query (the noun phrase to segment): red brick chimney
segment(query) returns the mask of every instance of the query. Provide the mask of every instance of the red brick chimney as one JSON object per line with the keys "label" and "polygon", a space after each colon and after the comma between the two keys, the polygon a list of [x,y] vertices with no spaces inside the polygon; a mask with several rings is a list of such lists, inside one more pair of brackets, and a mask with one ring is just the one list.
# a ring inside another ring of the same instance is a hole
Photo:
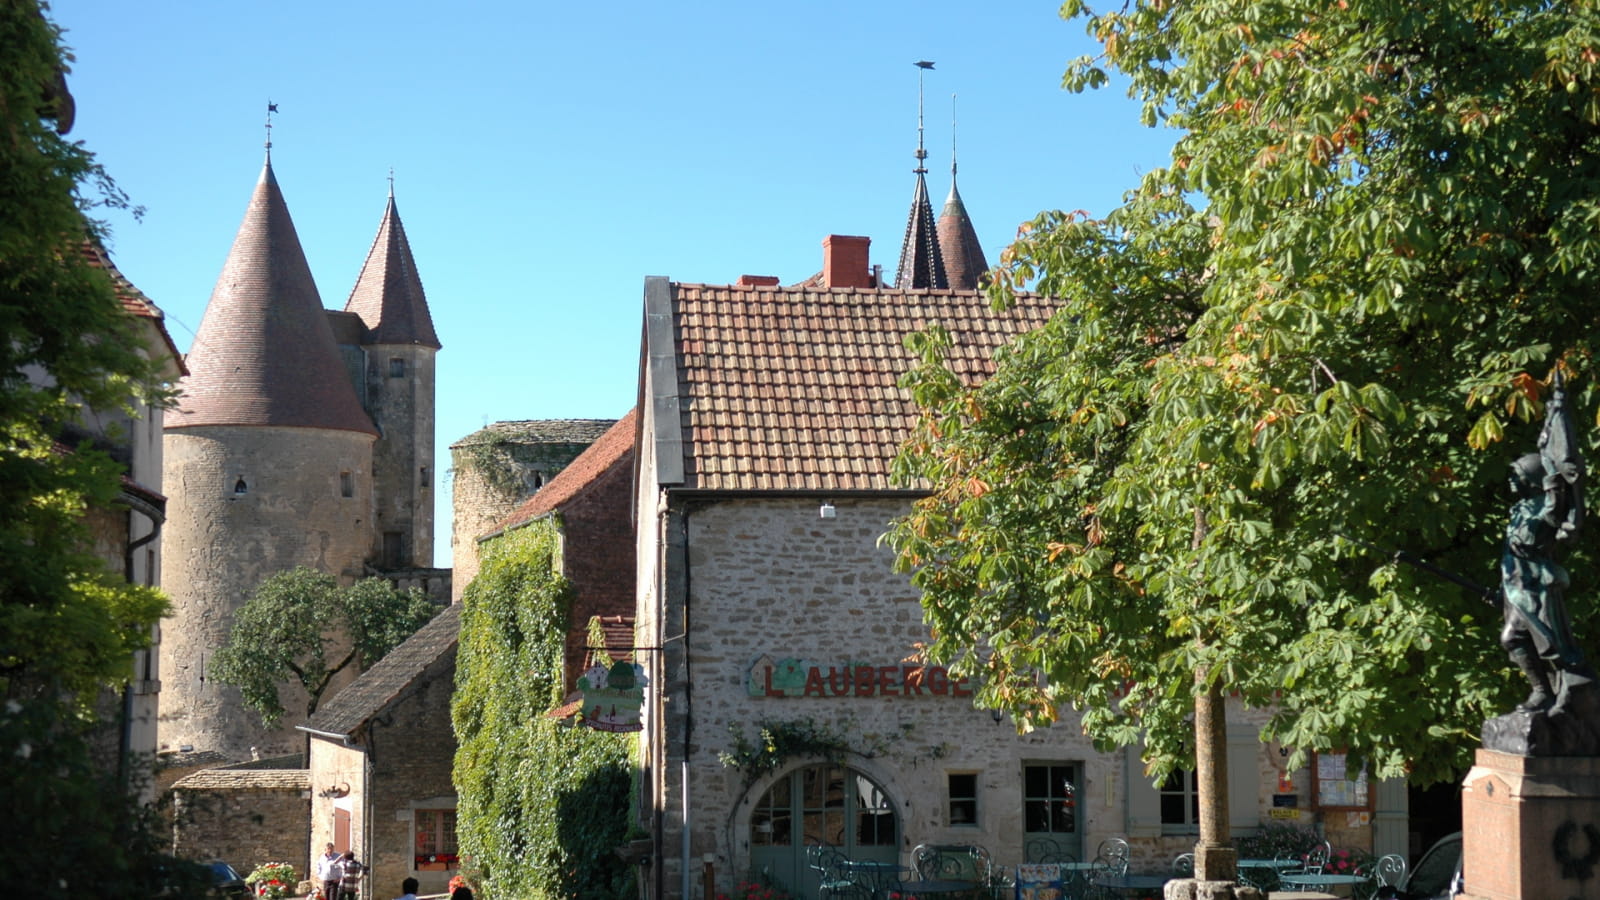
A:
{"label": "red brick chimney", "polygon": [[870,237],[830,235],[822,240],[824,255],[822,279],[825,286],[831,288],[872,288],[876,286],[869,264]]}
{"label": "red brick chimney", "polygon": [[780,279],[776,276],[767,276],[746,274],[740,276],[735,285],[740,286],[777,286]]}

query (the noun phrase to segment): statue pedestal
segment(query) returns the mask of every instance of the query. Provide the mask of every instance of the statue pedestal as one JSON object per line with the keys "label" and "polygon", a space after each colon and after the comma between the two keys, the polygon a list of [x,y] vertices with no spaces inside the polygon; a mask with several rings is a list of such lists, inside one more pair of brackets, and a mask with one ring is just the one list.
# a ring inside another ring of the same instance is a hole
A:
{"label": "statue pedestal", "polygon": [[1473,900],[1552,900],[1590,895],[1588,883],[1600,875],[1600,757],[1531,757],[1479,749],[1474,766],[1463,785],[1463,854],[1466,898]]}

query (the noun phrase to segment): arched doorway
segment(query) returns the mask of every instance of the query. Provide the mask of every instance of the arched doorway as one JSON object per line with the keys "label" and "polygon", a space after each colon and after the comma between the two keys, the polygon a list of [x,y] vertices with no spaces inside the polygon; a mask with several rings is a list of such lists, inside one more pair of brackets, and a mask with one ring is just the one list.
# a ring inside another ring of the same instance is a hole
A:
{"label": "arched doorway", "polygon": [[806,846],[822,844],[836,848],[852,859],[892,862],[898,859],[899,818],[890,799],[880,784],[862,771],[843,765],[827,763],[801,767],[777,778],[755,802],[750,811],[748,838],[752,873],[765,873],[796,896],[816,896],[818,874],[807,867]]}

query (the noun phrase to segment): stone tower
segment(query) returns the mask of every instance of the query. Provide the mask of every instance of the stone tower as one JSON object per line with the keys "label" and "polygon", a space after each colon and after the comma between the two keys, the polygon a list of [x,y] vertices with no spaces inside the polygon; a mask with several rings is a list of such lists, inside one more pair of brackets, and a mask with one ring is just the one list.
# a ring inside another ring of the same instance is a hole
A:
{"label": "stone tower", "polygon": [[[439,347],[392,198],[347,312],[325,311],[268,157],[195,339],[177,407],[165,415],[165,483],[169,495],[165,583],[176,611],[164,629],[159,739],[163,751],[214,753],[231,760],[299,752],[305,739],[294,731],[305,697],[287,686],[281,695],[288,713],[278,729],[268,732],[236,691],[210,677],[209,660],[226,640],[235,610],[265,577],[303,564],[333,574],[346,584],[370,572],[384,550],[387,532],[400,532],[402,564],[430,554],[434,354]],[[403,374],[390,378],[391,359],[401,359]]]}
{"label": "stone tower", "polygon": [[364,385],[364,405],[380,431],[373,457],[375,562],[384,571],[432,565],[434,531],[433,499],[435,407],[435,355],[440,348],[421,282],[391,190],[378,233],[346,305],[346,312],[358,316],[364,327],[363,373],[357,383]]}

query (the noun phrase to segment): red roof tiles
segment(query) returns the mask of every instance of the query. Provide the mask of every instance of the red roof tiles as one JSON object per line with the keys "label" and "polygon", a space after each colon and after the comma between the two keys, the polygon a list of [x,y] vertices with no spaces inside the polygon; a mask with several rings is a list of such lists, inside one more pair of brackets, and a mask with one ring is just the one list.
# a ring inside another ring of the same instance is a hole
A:
{"label": "red roof tiles", "polygon": [[346,311],[358,314],[368,329],[367,344],[415,344],[440,349],[440,344],[436,335],[422,285],[394,199],[390,196],[377,234],[366,261],[346,305]]}
{"label": "red roof tiles", "polygon": [[722,491],[874,491],[891,489],[889,466],[914,422],[915,410],[908,394],[896,381],[916,363],[904,337],[937,323],[952,334],[952,364],[966,377],[979,377],[993,371],[992,353],[1016,335],[1046,322],[1056,302],[1036,295],[1021,295],[1012,310],[994,313],[986,296],[977,292],[741,287],[673,284],[672,305],[683,450],[683,488]]}

